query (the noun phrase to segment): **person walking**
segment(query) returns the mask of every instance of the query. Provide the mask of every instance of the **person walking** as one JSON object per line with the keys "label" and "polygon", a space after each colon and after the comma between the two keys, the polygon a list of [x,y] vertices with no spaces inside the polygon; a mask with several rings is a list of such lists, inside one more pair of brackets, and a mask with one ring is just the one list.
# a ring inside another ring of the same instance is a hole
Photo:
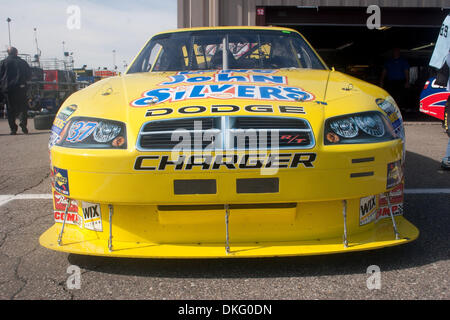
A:
{"label": "person walking", "polygon": [[27,81],[29,81],[31,77],[31,69],[26,61],[18,57],[18,50],[12,46],[7,49],[8,57],[0,62],[0,89],[3,93],[6,99],[8,119],[11,132],[10,135],[16,135],[18,127],[16,123],[16,119],[18,116],[20,122],[19,124],[24,134],[28,134],[27,123],[27,113],[28,109],[27,94]]}

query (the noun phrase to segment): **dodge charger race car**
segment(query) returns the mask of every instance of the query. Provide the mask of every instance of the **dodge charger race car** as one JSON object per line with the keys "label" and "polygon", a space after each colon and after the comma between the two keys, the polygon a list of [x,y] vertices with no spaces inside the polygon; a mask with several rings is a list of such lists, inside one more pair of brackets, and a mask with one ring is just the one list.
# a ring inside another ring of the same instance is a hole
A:
{"label": "dodge charger race car", "polygon": [[302,35],[292,29],[269,27],[219,27],[183,29],[159,33],[149,40],[122,76],[106,79],[75,93],[69,97],[55,119],[49,144],[51,159],[54,225],[40,237],[40,244],[50,249],[79,254],[122,257],[174,258],[259,257],[326,254],[374,249],[406,243],[418,238],[418,230],[403,217],[403,176],[405,145],[402,118],[396,103],[387,92],[375,86],[328,68]]}

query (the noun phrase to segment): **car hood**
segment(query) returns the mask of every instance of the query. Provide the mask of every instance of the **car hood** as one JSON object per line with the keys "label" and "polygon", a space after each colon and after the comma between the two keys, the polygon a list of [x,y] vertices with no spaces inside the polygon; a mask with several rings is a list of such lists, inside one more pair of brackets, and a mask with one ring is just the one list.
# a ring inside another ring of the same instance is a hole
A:
{"label": "car hood", "polygon": [[[158,72],[129,74],[104,80],[74,94],[65,104],[76,104],[78,108],[74,116],[78,115],[112,119],[126,122],[130,132],[138,132],[143,123],[154,120],[189,117],[245,115],[264,116],[300,116],[307,119],[314,126],[322,126],[324,118],[337,114],[357,112],[363,108],[370,110],[376,108],[374,96],[383,98],[386,94],[379,88],[357,79],[332,70],[285,69],[273,71],[254,71],[242,70],[230,72],[223,71],[211,72]],[[223,112],[213,112],[218,110]]]}

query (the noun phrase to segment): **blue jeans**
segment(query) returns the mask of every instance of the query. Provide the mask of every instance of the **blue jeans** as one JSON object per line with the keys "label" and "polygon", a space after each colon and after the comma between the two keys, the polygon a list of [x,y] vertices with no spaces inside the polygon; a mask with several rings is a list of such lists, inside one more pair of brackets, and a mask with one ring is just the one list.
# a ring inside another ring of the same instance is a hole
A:
{"label": "blue jeans", "polygon": [[446,152],[445,157],[450,158],[450,137],[449,140]]}

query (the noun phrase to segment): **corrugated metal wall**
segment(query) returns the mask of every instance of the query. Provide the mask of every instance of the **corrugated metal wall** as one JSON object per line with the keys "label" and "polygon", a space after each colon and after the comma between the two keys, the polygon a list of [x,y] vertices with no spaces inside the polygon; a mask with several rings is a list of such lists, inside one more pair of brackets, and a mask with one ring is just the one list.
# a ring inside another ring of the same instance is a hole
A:
{"label": "corrugated metal wall", "polygon": [[367,7],[370,5],[379,5],[380,7],[439,8],[450,8],[450,0],[178,0],[178,28],[189,27],[211,26],[228,25],[256,25],[256,7],[261,6],[307,6],[330,7],[346,6],[349,7]]}

